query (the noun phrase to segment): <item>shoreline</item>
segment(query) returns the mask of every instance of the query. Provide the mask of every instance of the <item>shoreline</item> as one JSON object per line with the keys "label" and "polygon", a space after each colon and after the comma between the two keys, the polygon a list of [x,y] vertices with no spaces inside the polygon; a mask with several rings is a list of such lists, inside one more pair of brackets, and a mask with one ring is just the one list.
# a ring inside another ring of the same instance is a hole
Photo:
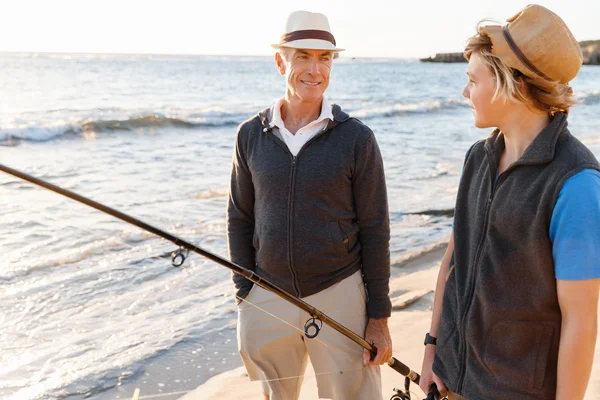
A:
{"label": "shoreline", "polygon": [[[389,326],[393,341],[394,356],[414,370],[420,372],[423,347],[422,337],[429,327],[434,288],[437,276],[438,267],[445,250],[445,246],[438,245],[413,256],[394,261],[392,267],[392,277],[390,281],[390,296],[394,305],[403,309],[399,311],[393,311]],[[261,381],[252,382],[248,379],[245,368],[243,366],[212,377],[203,384],[178,399],[180,400],[263,400]],[[384,399],[391,397],[393,388],[404,388],[404,377],[387,366],[381,366]],[[317,394],[314,371],[309,362],[302,387],[300,400],[317,399]],[[414,382],[411,386],[411,391],[421,396],[420,389]]]}
{"label": "shoreline", "polygon": [[[128,379],[115,386],[93,396],[97,400],[131,399],[135,390],[140,388],[140,399],[153,398],[160,400],[173,400],[181,398],[189,400],[217,398],[230,395],[220,389],[226,387],[232,389],[238,385],[248,385],[257,389],[244,390],[245,393],[255,392],[262,393],[261,383],[249,381],[237,350],[236,334],[235,329],[225,329],[223,338],[228,344],[217,349],[221,355],[227,354],[227,363],[203,364],[197,349],[201,344],[190,341],[177,346],[174,350],[160,354],[145,364],[143,368]],[[401,256],[392,259],[390,289],[394,310],[409,307],[411,311],[429,306],[423,304],[432,301],[432,289],[424,289],[419,285],[408,285],[402,282],[396,285],[395,280],[413,274],[431,266],[437,268],[446,248],[446,242],[441,241],[420,249],[405,253]],[[228,313],[228,326],[234,328],[237,320],[236,310],[232,308]],[[315,376],[309,364],[306,374],[305,382],[310,382],[309,376]],[[214,368],[217,374],[206,378],[201,374]],[[75,399],[84,399],[84,395],[75,397]],[[403,382],[396,383],[398,387],[403,386]],[[436,277],[431,277],[430,282],[434,282]],[[390,369],[393,375],[398,374]],[[202,363],[202,369],[197,370]]]}
{"label": "shoreline", "polygon": [[[423,351],[422,337],[429,329],[433,299],[433,292],[436,282],[438,269],[446,247],[439,245],[403,262],[393,264],[390,285],[390,294],[393,304],[397,304],[403,298],[417,297],[415,301],[407,303],[400,311],[393,311],[389,323],[393,344],[393,355],[412,369],[420,374]],[[241,366],[210,378],[203,384],[179,398],[179,400],[263,400],[261,381],[252,382],[248,379],[245,368]],[[600,400],[600,331],[595,351],[594,364],[585,400]],[[389,399],[393,393],[392,388],[404,388],[404,377],[385,365],[381,367],[383,399]],[[318,399],[314,372],[309,361],[299,400]],[[411,383],[412,400],[425,398],[426,396],[415,383]]]}

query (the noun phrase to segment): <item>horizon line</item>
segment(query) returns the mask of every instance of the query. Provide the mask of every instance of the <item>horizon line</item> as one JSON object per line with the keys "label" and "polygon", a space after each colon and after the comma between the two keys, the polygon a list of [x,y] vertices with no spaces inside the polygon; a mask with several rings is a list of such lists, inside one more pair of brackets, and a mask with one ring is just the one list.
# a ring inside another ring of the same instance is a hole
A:
{"label": "horizon line", "polygon": [[[87,52],[77,51],[42,51],[20,50],[4,50],[0,49],[0,54],[32,54],[55,55],[86,55],[109,56],[170,56],[183,57],[188,56],[192,57],[196,56],[217,57],[272,57],[273,54],[264,53],[256,54],[247,54],[223,53],[219,54],[195,53],[169,53],[123,52],[99,52],[91,51]],[[359,55],[343,56],[343,52],[339,52],[340,56],[337,58],[352,59],[387,59],[410,60],[418,60],[426,57],[408,56],[394,56],[390,55],[386,56]],[[428,55],[432,56],[436,54],[451,53],[462,53],[462,51],[454,52],[438,52]]]}

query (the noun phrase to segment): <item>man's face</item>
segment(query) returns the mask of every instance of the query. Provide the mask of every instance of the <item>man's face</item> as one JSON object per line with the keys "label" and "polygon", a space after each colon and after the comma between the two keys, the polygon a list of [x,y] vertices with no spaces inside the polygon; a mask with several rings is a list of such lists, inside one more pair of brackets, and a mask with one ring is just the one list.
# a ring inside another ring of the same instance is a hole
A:
{"label": "man's face", "polygon": [[329,84],[333,55],[332,51],[305,49],[294,49],[290,48],[283,51],[284,57],[280,52],[276,53],[276,62],[279,72],[286,77],[287,83],[287,97],[294,98],[303,101],[319,101],[322,97]]}

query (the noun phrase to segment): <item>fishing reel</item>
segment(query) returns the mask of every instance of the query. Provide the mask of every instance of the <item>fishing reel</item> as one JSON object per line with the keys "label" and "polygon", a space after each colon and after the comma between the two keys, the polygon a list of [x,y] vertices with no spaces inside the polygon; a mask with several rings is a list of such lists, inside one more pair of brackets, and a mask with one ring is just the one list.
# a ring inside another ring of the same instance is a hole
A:
{"label": "fishing reel", "polygon": [[[404,391],[394,388],[394,393],[390,399],[391,400],[411,400],[410,389],[410,384],[411,380],[407,377],[405,377]],[[425,400],[447,400],[447,396],[442,398],[437,389],[438,388],[431,384],[429,392]]]}
{"label": "fishing reel", "polygon": [[411,400],[410,395],[398,389],[394,389],[395,393],[396,392],[390,399],[391,400]]}
{"label": "fishing reel", "polygon": [[405,379],[404,391],[394,388],[394,393],[390,399],[391,400],[411,400],[410,391],[410,380],[407,376]]}
{"label": "fishing reel", "polygon": [[391,400],[411,400],[410,395],[398,389],[394,389],[396,393],[389,399]]}

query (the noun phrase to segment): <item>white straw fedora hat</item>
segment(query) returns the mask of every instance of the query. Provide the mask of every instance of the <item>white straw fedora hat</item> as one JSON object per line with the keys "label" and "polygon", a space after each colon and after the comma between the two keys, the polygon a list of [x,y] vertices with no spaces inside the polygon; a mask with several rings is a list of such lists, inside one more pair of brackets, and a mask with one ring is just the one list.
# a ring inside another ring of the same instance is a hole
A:
{"label": "white straw fedora hat", "polygon": [[285,25],[285,29],[284,33],[281,37],[279,43],[270,45],[274,48],[287,47],[291,48],[306,49],[327,50],[337,52],[343,51],[345,49],[337,48],[335,39],[331,31],[327,17],[320,13],[315,13],[304,11],[294,11],[288,17]]}

